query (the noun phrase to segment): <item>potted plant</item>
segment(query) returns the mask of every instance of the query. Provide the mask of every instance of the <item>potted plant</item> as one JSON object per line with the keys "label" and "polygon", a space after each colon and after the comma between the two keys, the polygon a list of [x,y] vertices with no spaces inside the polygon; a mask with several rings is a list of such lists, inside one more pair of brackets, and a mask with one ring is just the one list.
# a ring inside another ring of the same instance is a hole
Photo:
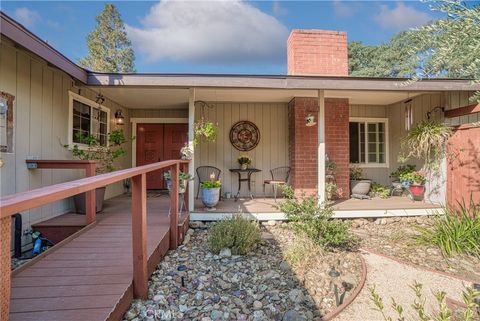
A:
{"label": "potted plant", "polygon": [[337,164],[333,161],[327,160],[325,163],[325,174],[327,175],[334,176],[336,172],[337,168]]}
{"label": "potted plant", "polygon": [[221,185],[222,185],[220,181],[205,181],[200,184],[200,188],[202,189],[202,201],[205,207],[210,211],[215,210],[215,206],[216,206],[219,200],[220,196],[220,191]]}
{"label": "potted plant", "polygon": [[363,174],[363,170],[356,166],[350,166],[350,185],[351,193],[352,197],[363,199],[365,198],[369,198],[368,194],[370,190],[371,180],[365,179],[362,178]]}
{"label": "potted plant", "polygon": [[186,142],[183,147],[182,147],[180,151],[180,155],[182,160],[192,160],[193,156],[193,152],[191,148],[188,146],[188,142]]}
{"label": "potted plant", "polygon": [[403,178],[409,182],[409,190],[413,199],[419,201],[423,200],[425,189],[425,176],[422,172],[418,171],[414,171],[416,172],[411,172],[407,174],[403,175]]}
{"label": "potted plant", "polygon": [[[193,177],[188,173],[181,171],[180,170],[179,175],[179,184],[178,193],[182,194],[185,193],[187,184],[188,181],[193,179]],[[171,179],[171,173],[172,172],[168,171],[163,174],[165,179],[167,183],[167,187],[168,191],[171,191],[172,184]]]}
{"label": "potted plant", "polygon": [[214,142],[216,139],[218,131],[218,129],[217,125],[212,122],[208,121],[203,117],[201,119],[194,123],[194,144],[197,145],[200,141],[209,142]]}
{"label": "potted plant", "polygon": [[[118,158],[122,157],[126,155],[126,151],[122,145],[127,142],[122,129],[111,132],[107,134],[108,138],[108,144],[105,146],[101,145],[97,137],[93,135],[85,135],[77,134],[76,139],[83,145],[75,144],[71,146],[65,145],[72,153],[74,158],[81,160],[96,160],[96,174],[101,174],[111,172],[115,170],[114,161]],[[77,213],[85,214],[86,210],[85,202],[85,193],[74,195],[74,202]],[[96,188],[96,211],[99,212],[103,210],[103,203],[106,187]]]}
{"label": "potted plant", "polygon": [[337,186],[335,183],[331,182],[327,182],[325,185],[325,189],[326,195],[327,200],[332,200],[336,194],[337,192]]}
{"label": "potted plant", "polygon": [[408,175],[411,173],[416,171],[416,167],[415,165],[405,164],[407,165],[402,165],[398,167],[396,171],[392,172],[391,175],[390,175],[393,181],[392,184],[395,188],[399,188],[403,187],[407,189],[410,184],[410,182],[408,179]]}
{"label": "potted plant", "polygon": [[238,163],[240,164],[240,168],[243,170],[246,170],[251,163],[252,162],[251,158],[247,155],[240,155],[237,159]]}

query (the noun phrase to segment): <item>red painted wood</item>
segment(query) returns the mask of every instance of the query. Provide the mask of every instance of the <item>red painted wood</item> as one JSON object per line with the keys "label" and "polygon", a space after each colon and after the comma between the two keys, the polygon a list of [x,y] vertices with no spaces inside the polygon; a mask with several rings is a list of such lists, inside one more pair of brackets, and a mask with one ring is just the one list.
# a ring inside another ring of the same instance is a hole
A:
{"label": "red painted wood", "polygon": [[445,117],[447,118],[451,118],[466,115],[473,113],[480,112],[480,104],[471,104],[473,105],[466,106],[445,111]]}
{"label": "red painted wood", "polygon": [[[169,158],[165,157],[163,148],[164,134],[164,124],[141,124],[137,124],[137,131],[136,142],[137,146],[136,151],[136,161],[139,166],[162,161]],[[152,172],[147,174],[147,189],[165,189],[166,187],[163,177],[163,170]]]}
{"label": "red painted wood", "polygon": [[146,174],[142,174],[137,176],[132,177],[132,237],[133,259],[133,290],[136,297],[143,299],[147,299],[148,289],[148,268],[147,241],[146,198]]}
{"label": "red painted wood", "polygon": [[172,185],[170,193],[170,249],[175,250],[178,246],[178,203],[179,197],[178,191],[179,179],[179,165],[175,164],[170,167]]}
{"label": "red painted wood", "polygon": [[188,124],[164,124],[164,130],[165,135],[164,138],[164,157],[167,159],[180,159],[180,151],[183,146],[188,142]]}
{"label": "red painted wood", "polygon": [[464,202],[468,205],[471,197],[476,204],[480,203],[480,127],[463,127],[456,128],[448,143],[448,153],[449,157],[447,171],[447,196],[448,204],[455,207],[460,203]]}

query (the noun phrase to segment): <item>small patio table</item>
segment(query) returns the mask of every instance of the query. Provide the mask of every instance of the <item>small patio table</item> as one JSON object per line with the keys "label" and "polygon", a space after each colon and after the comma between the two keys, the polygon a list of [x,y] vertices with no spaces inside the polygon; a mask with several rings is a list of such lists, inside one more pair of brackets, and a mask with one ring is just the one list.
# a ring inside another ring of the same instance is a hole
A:
{"label": "small patio table", "polygon": [[[233,173],[237,173],[238,175],[238,189],[237,193],[235,197],[235,201],[237,201],[239,197],[241,188],[242,182],[247,182],[249,194],[252,200],[254,198],[252,193],[251,190],[251,178],[252,174],[259,172],[262,170],[254,168],[240,169],[236,168],[238,169],[228,169]],[[246,173],[248,177],[242,177],[242,173]]]}

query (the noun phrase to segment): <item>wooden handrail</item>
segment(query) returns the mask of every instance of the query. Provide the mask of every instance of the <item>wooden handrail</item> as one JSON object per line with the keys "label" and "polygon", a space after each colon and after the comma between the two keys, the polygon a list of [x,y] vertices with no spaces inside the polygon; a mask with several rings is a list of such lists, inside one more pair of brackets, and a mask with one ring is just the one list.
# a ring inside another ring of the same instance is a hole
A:
{"label": "wooden handrail", "polygon": [[32,190],[9,195],[0,198],[0,218],[12,216],[16,213],[41,206],[81,193],[111,184],[135,176],[165,168],[170,167],[176,164],[183,164],[189,162],[182,160],[170,160],[160,162],[98,175],[77,180],[53,185]]}
{"label": "wooden handrail", "polygon": [[10,238],[11,216],[17,213],[51,203],[80,193],[87,192],[87,207],[90,207],[90,212],[95,211],[95,204],[90,204],[92,199],[88,197],[96,188],[105,186],[132,177],[132,239],[133,261],[133,285],[134,295],[139,298],[146,299],[148,292],[148,264],[147,239],[146,173],[166,168],[170,169],[172,182],[170,202],[170,223],[169,240],[171,249],[177,248],[179,239],[178,234],[178,210],[179,170],[189,163],[187,160],[170,160],[85,178],[73,181],[40,188],[33,190],[0,197],[0,260],[2,264],[0,270],[1,274],[0,281],[0,317],[8,316],[9,302],[1,299],[10,297]]}
{"label": "wooden handrail", "polygon": [[[85,176],[88,177],[96,175],[96,161],[92,160],[26,160],[26,163],[31,166],[27,168],[31,170],[44,169],[81,169],[85,170]],[[85,210],[85,214],[86,224],[88,225],[96,221],[96,194],[94,190],[92,190],[85,193],[85,204],[86,202]]]}

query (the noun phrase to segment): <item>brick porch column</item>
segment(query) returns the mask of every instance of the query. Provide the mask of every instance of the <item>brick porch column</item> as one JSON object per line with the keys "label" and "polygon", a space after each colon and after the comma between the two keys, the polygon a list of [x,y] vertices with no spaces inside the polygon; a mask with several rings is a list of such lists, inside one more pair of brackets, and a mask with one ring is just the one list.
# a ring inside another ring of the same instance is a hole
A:
{"label": "brick porch column", "polygon": [[[288,75],[329,76],[348,76],[348,65],[347,36],[345,32],[322,30],[310,30],[296,29],[291,32],[287,43],[288,67]],[[290,163],[292,168],[291,181],[292,187],[297,191],[303,190],[308,193],[317,193],[318,151],[318,125],[307,128],[305,118],[309,114],[313,114],[318,123],[318,103],[317,98],[306,98],[294,97],[289,104],[289,111]],[[337,164],[336,179],[339,197],[344,198],[349,198],[349,104],[348,99],[338,98],[325,98],[325,149],[329,159]]]}

